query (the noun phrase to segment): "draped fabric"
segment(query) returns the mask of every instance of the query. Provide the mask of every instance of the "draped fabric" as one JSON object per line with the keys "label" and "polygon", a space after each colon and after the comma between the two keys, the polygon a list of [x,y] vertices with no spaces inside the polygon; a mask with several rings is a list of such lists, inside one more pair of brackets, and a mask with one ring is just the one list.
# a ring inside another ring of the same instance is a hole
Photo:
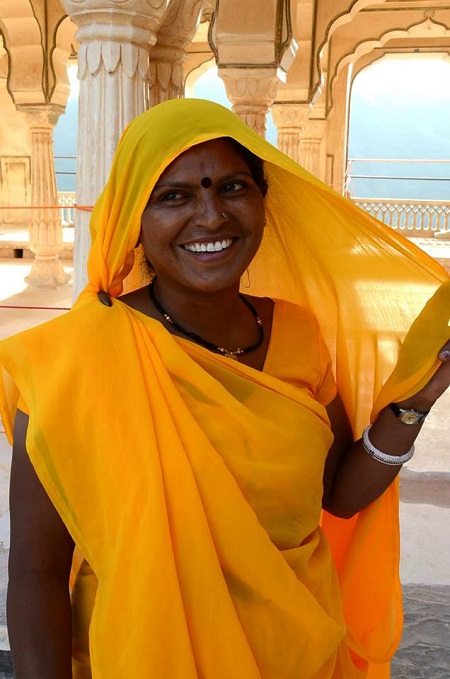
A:
{"label": "draped fabric", "polygon": [[[10,433],[19,392],[30,414],[27,448],[38,475],[99,581],[90,633],[93,679],[133,676],[289,679],[381,679],[389,676],[388,662],[402,634],[399,580],[398,489],[395,483],[376,502],[347,522],[325,514],[319,529],[321,482],[324,458],[331,439],[325,410],[311,390],[217,356],[190,343],[172,338],[159,324],[115,301],[110,309],[96,299],[99,289],[119,297],[132,267],[142,212],[157,178],[176,156],[196,143],[224,136],[232,137],[264,159],[269,186],[265,237],[250,270],[250,293],[290,301],[309,309],[317,320],[332,358],[334,375],[357,435],[368,421],[374,400],[378,409],[413,392],[437,367],[436,354],[448,335],[448,283],[442,287],[404,345],[399,366],[381,391],[395,364],[400,343],[422,306],[448,276],[434,260],[359,210],[256,135],[225,108],[196,99],[165,102],[133,121],[122,136],[107,184],[93,212],[91,223],[93,242],[88,263],[89,282],[71,313],[0,345],[4,376],[0,399],[5,426]],[[426,343],[415,346],[431,316]]]}

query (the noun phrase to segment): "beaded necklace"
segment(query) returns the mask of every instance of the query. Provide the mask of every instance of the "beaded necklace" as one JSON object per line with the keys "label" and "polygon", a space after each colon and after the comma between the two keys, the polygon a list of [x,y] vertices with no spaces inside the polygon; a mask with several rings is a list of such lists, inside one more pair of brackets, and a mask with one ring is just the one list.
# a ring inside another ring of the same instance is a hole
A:
{"label": "beaded necklace", "polygon": [[184,328],[174,319],[167,312],[156,297],[154,286],[156,279],[156,275],[149,284],[149,297],[157,309],[165,319],[171,325],[184,335],[197,343],[213,352],[218,353],[226,357],[235,359],[256,349],[261,345],[264,339],[264,329],[262,321],[257,311],[251,303],[239,292],[239,296],[242,301],[251,311],[258,327],[259,336],[256,342],[243,348],[238,347],[235,351],[230,351],[213,343],[206,340],[197,334]]}

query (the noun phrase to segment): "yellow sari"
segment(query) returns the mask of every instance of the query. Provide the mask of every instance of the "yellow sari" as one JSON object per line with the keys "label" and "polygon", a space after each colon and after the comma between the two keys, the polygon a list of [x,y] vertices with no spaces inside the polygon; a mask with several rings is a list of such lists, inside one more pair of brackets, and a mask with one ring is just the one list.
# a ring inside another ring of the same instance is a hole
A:
{"label": "yellow sari", "polygon": [[[111,308],[101,305],[96,294],[102,289],[117,298],[131,268],[143,210],[158,176],[176,156],[196,143],[229,135],[265,160],[269,187],[265,239],[250,271],[251,293],[287,300],[313,311],[330,352],[336,380],[358,435],[377,397],[377,409],[421,385],[437,366],[436,354],[448,335],[448,313],[423,350],[422,363],[413,363],[410,357],[423,349],[406,345],[401,371],[379,392],[395,363],[400,340],[426,300],[447,277],[437,263],[344,200],[251,131],[231,113],[212,102],[178,100],[158,106],[131,123],[119,143],[109,180],[91,216],[93,243],[88,265],[89,283],[71,313],[0,344],[3,379],[0,400],[4,422],[10,435],[19,393],[30,415],[27,449],[41,481],[99,582],[89,635],[93,679],[157,677],[223,679],[381,679],[389,676],[389,662],[401,635],[401,608],[398,575],[398,494],[397,485],[349,522],[325,515],[319,528],[322,470],[331,435],[324,407],[310,383],[294,384],[283,376],[254,370],[171,336],[157,323],[115,299]],[[445,316],[447,283],[429,312],[433,318]],[[296,329],[282,322],[295,348]]]}

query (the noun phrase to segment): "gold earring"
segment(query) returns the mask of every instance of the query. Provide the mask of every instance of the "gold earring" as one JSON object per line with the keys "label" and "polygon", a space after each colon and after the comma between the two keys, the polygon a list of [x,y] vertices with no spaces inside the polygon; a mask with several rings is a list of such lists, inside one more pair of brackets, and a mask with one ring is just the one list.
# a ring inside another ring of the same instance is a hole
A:
{"label": "gold earring", "polygon": [[248,289],[249,288],[251,287],[251,282],[250,278],[249,269],[247,268],[245,272],[247,281],[243,282],[243,286]]}

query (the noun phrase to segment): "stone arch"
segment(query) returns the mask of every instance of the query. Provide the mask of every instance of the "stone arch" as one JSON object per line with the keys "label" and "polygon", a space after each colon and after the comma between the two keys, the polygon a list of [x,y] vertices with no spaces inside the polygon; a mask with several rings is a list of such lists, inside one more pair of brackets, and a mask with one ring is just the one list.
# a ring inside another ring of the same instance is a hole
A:
{"label": "stone arch", "polygon": [[201,63],[192,68],[186,75],[185,79],[186,87],[186,96],[191,96],[195,86],[196,82],[206,73],[212,68],[216,67],[216,62],[214,57],[212,54],[208,57],[205,57],[205,60]]}
{"label": "stone arch", "polygon": [[[403,54],[415,51],[420,48],[422,53],[448,53],[450,49],[450,29],[443,25],[434,21],[428,15],[423,21],[413,24],[401,30],[397,29],[384,31],[380,36],[361,41],[339,59],[336,63],[330,85],[330,102],[344,130],[345,142],[342,149],[342,161],[339,168],[343,172],[347,164],[348,150],[347,145],[350,99],[349,95],[355,78],[362,70],[388,54],[394,54],[399,51]],[[424,42],[424,38],[435,37],[434,46],[431,41]],[[339,186],[343,186],[344,180],[343,175],[339,178]],[[341,94],[343,88],[347,89],[345,95]]]}
{"label": "stone arch", "polygon": [[[386,44],[401,40],[408,40],[411,44],[411,51],[416,48],[422,39],[436,38],[440,41],[444,38],[447,45],[450,49],[450,28],[443,24],[435,21],[428,15],[423,21],[413,24],[407,28],[401,29],[388,30],[377,38],[372,38],[362,41],[356,45],[352,51],[345,54],[337,62],[329,85],[331,100],[335,83],[343,69],[349,64],[355,64],[371,52],[382,48],[385,54],[389,49]],[[442,47],[441,42],[435,46]],[[428,51],[433,51],[432,46]]]}
{"label": "stone arch", "polygon": [[[327,25],[324,31],[324,36],[316,51],[315,68],[315,73],[311,91],[311,100],[313,101],[320,95],[327,76],[328,48],[332,35],[341,27],[353,21],[357,14],[373,4],[373,0],[355,0],[349,7],[334,15],[330,15],[329,20],[325,19]],[[386,0],[380,0],[377,4],[381,5],[386,4]],[[334,11],[330,6],[329,11]],[[327,7],[324,3],[323,7]]]}
{"label": "stone arch", "polygon": [[67,73],[68,58],[76,51],[75,35],[76,27],[68,16],[62,16],[54,28],[52,39],[52,44],[49,57],[50,65],[53,75],[53,84],[50,93],[51,102],[65,107],[70,90],[70,86]]}
{"label": "stone arch", "polygon": [[14,102],[18,105],[32,101],[38,104],[46,103],[43,88],[44,55],[42,41],[42,33],[31,4],[28,0],[0,0],[0,29],[3,35],[5,47],[9,55],[8,88]]}

